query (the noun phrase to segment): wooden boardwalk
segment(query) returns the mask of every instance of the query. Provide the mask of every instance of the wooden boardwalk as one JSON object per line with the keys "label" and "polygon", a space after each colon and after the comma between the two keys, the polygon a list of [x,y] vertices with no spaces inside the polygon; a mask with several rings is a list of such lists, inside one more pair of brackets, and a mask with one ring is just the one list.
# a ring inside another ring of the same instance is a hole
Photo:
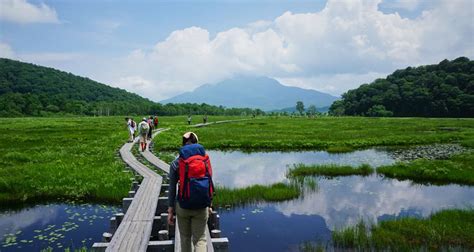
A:
{"label": "wooden boardwalk", "polygon": [[[137,176],[143,178],[139,186],[136,180],[132,185],[132,191],[129,192],[129,198],[124,198],[123,205],[123,210],[125,214],[119,212],[116,216],[111,218],[111,226],[110,231],[103,234],[104,241],[95,243],[91,249],[95,251],[181,251],[178,228],[169,228],[167,224],[167,214],[166,212],[168,201],[167,197],[160,197],[160,192],[164,192],[167,188],[163,183],[163,178],[158,174],[137,160],[132,153],[131,150],[138,139],[137,137],[132,143],[127,143],[122,146],[120,150],[120,155],[124,161],[132,170]],[[211,232],[206,227],[206,237],[208,242],[207,251],[228,251],[228,238],[220,238],[220,230],[212,230],[215,238],[211,238]],[[144,152],[140,152],[145,159],[159,169],[168,174],[170,167],[167,163],[159,159],[148,150],[149,144]],[[219,217],[215,211],[210,217],[213,221],[211,226],[218,229],[218,224]],[[229,120],[193,125],[199,127],[215,124],[238,121],[242,120]],[[154,137],[161,132],[168,129],[159,129],[152,135]],[[150,241],[151,236],[161,240],[155,241]],[[169,240],[170,236],[174,236],[175,240]],[[168,233],[168,229],[170,233],[174,230],[174,234]]]}
{"label": "wooden boardwalk", "polygon": [[124,144],[120,150],[120,154],[125,163],[131,167],[137,174],[143,178],[141,183],[134,195],[133,199],[121,221],[115,219],[117,223],[118,227],[109,243],[95,243],[92,250],[107,251],[146,251],[148,247],[156,210],[163,180],[161,176],[151,170],[136,159],[130,151],[135,142]]}

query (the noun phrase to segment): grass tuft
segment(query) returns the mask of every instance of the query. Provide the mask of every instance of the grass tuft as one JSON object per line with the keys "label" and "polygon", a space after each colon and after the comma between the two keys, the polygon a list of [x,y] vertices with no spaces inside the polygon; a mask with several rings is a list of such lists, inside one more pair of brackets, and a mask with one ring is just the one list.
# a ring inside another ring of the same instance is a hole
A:
{"label": "grass tuft", "polygon": [[395,251],[430,250],[436,251],[456,249],[461,250],[474,250],[474,209],[466,210],[443,210],[425,219],[409,218],[404,218],[393,220],[383,221],[376,225],[371,225],[370,232],[366,228],[366,224],[361,221],[354,227],[349,227],[339,230],[333,231],[332,235],[333,243],[336,248],[349,249],[354,249],[362,251],[378,250]]}
{"label": "grass tuft", "polygon": [[288,177],[293,177],[312,176],[317,175],[329,177],[342,176],[358,175],[367,176],[373,173],[374,169],[367,164],[363,164],[358,167],[346,166],[332,165],[334,164],[324,165],[312,165],[300,164],[296,164],[291,168],[287,172]]}

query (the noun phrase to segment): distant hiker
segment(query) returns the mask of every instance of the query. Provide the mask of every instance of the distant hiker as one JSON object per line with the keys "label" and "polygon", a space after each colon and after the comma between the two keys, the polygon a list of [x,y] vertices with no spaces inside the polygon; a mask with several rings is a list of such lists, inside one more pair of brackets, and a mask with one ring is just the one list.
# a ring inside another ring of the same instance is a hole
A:
{"label": "distant hiker", "polygon": [[133,130],[133,140],[136,136],[137,132],[137,125],[135,121],[134,122],[133,118],[130,118],[131,122],[131,124],[133,128],[134,132]]}
{"label": "distant hiker", "polygon": [[151,115],[148,120],[147,121],[147,122],[149,126],[149,131],[147,135],[148,136],[148,140],[151,140],[152,136],[152,132],[154,128],[153,118]]}
{"label": "distant hiker", "polygon": [[[212,211],[212,198],[214,191],[212,179],[212,170],[209,157],[206,153],[204,147],[198,143],[198,138],[196,134],[192,132],[186,132],[182,138],[182,146],[179,151],[179,156],[170,164],[169,183],[169,194],[168,223],[174,226],[174,213],[176,212],[180,234],[181,247],[182,251],[188,252],[192,251],[192,245],[195,252],[207,251],[207,247],[206,234],[205,230],[210,211]],[[176,195],[176,186],[178,183],[178,192]],[[176,205],[176,198],[178,202]]]}
{"label": "distant hiker", "polygon": [[138,128],[140,140],[140,144],[142,152],[146,149],[147,141],[147,136],[150,128],[146,118],[144,118],[143,117],[142,122],[139,123]]}
{"label": "distant hiker", "polygon": [[190,114],[187,118],[188,125],[192,124],[191,123],[192,118]]}
{"label": "distant hiker", "polygon": [[159,123],[158,116],[155,116],[153,121],[154,123],[155,130],[157,128]]}
{"label": "distant hiker", "polygon": [[204,115],[203,119],[203,123],[206,124],[208,119],[207,115]]}
{"label": "distant hiker", "polygon": [[133,142],[134,135],[135,129],[135,127],[133,125],[133,120],[130,118],[126,117],[125,119],[129,135],[128,143],[129,142]]}

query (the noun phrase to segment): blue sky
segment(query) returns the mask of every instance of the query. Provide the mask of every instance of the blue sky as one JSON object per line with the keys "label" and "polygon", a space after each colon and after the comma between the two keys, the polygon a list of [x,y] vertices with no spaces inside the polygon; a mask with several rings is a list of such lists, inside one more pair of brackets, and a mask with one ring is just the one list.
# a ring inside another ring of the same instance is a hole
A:
{"label": "blue sky", "polygon": [[416,65],[437,63],[445,58],[452,59],[459,56],[473,57],[474,51],[473,18],[474,0],[400,0],[262,1],[150,1],[68,1],[0,0],[0,56],[57,68],[129,90],[154,100],[160,100],[193,89],[202,84],[211,83],[240,74],[263,75],[275,78],[286,85],[310,88],[338,95],[365,82],[387,75],[396,69]]}

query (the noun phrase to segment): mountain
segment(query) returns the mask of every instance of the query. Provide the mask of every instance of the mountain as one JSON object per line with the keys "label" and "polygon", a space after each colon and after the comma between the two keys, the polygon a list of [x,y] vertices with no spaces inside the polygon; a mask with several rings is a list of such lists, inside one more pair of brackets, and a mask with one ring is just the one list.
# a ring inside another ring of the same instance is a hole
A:
{"label": "mountain", "polygon": [[393,72],[384,79],[378,79],[371,83],[362,85],[358,88],[343,94],[342,99],[333,103],[330,108],[330,113],[336,115],[394,116],[451,117],[474,117],[474,61],[463,56],[451,61],[445,59],[438,64],[415,67],[411,67]]}
{"label": "mountain", "polygon": [[118,88],[114,88],[92,80],[55,69],[8,59],[0,59],[0,117],[37,116],[80,115],[142,115],[146,114],[155,115],[165,115],[169,116],[194,114],[223,115],[262,114],[258,110],[247,108],[225,108],[203,104],[170,104],[164,105],[156,103],[137,95]]}
{"label": "mountain", "polygon": [[215,105],[222,105],[228,107],[246,107],[259,108],[266,111],[295,106],[297,101],[303,101],[305,106],[314,105],[317,107],[323,107],[328,106],[339,98],[314,90],[285,86],[279,83],[277,80],[265,77],[237,77],[225,80],[212,85],[206,84],[197,88],[193,91],[184,93],[166,100],[160,101],[163,103],[184,103],[188,102],[197,103],[205,103]]}

